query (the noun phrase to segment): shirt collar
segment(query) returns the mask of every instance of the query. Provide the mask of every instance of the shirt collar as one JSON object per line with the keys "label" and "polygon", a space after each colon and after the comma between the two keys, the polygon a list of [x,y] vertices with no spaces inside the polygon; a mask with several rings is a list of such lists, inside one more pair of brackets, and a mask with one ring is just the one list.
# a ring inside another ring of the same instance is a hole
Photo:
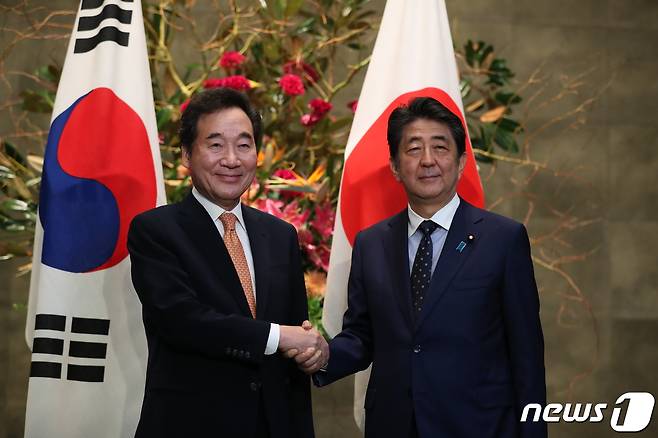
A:
{"label": "shirt collar", "polygon": [[[444,229],[449,230],[453,219],[460,202],[459,196],[455,193],[452,199],[443,207],[436,212],[430,219]],[[422,222],[426,219],[414,212],[410,205],[408,205],[408,237],[411,237],[415,233]]]}
{"label": "shirt collar", "polygon": [[[220,215],[227,211],[220,206],[214,203],[205,197],[193,186],[192,194],[196,199],[204,208],[207,212],[213,221],[217,221]],[[234,213],[237,218],[237,222],[245,229],[242,211],[242,206],[240,202],[229,212]]]}

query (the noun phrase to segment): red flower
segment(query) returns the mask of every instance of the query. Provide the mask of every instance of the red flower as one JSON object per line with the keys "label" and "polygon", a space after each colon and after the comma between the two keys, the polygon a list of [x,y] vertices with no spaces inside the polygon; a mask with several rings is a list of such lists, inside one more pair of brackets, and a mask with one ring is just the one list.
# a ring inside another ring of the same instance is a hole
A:
{"label": "red flower", "polygon": [[303,126],[308,127],[315,125],[322,117],[315,113],[310,113],[312,114],[303,114],[300,118],[300,122]]}
{"label": "red flower", "polygon": [[285,74],[279,79],[279,84],[283,92],[288,95],[291,96],[301,95],[304,94],[305,90],[303,83],[300,77],[296,75],[292,74]]}
{"label": "red flower", "polygon": [[330,202],[325,202],[321,205],[316,205],[315,210],[315,216],[310,225],[324,240],[328,239],[333,234],[333,230],[335,218],[335,210]]}
{"label": "red flower", "polygon": [[[273,174],[273,176],[281,178],[287,180],[296,180],[297,178],[295,174],[291,170],[287,169],[277,169]],[[279,193],[283,196],[287,198],[291,198],[298,197],[303,195],[303,193],[297,191],[289,190],[279,190]]]}
{"label": "red flower", "polygon": [[352,112],[356,112],[358,103],[358,100],[353,100],[348,103],[347,106]]}
{"label": "red flower", "polygon": [[295,180],[296,178],[295,174],[290,170],[288,169],[278,169],[272,174],[275,176],[283,179],[290,180]]}
{"label": "red flower", "polygon": [[284,73],[291,74],[295,74],[302,77],[307,80],[314,83],[319,79],[319,74],[312,66],[301,61],[290,61],[283,65],[283,69]]}
{"label": "red flower", "polygon": [[191,99],[186,99],[180,106],[180,110],[181,114],[183,113],[189,104],[190,100]]}
{"label": "red flower", "polygon": [[222,87],[231,88],[240,91],[245,91],[251,89],[251,85],[249,81],[245,76],[241,75],[235,75],[222,78],[215,78],[207,79],[204,83],[204,88],[213,88]]}
{"label": "red flower", "polygon": [[237,51],[228,51],[223,53],[219,61],[220,66],[226,69],[234,69],[238,67],[243,64],[246,59],[247,58]]}
{"label": "red flower", "polygon": [[309,114],[302,115],[300,119],[300,123],[304,126],[309,127],[314,125],[322,119],[326,113],[330,111],[334,107],[331,103],[319,98],[315,98],[310,101],[308,107],[313,111]]}
{"label": "red flower", "polygon": [[315,98],[310,101],[309,106],[313,113],[321,117],[323,116],[333,108],[333,105],[329,102],[319,98]]}

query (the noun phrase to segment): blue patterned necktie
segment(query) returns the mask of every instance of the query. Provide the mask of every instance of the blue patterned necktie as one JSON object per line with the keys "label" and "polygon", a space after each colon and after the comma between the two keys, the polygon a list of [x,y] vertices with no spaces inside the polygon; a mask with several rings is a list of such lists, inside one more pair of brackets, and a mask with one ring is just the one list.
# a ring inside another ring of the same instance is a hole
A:
{"label": "blue patterned necktie", "polygon": [[421,311],[425,294],[429,288],[431,279],[432,265],[433,245],[431,235],[439,226],[430,220],[426,220],[421,223],[419,227],[423,235],[414,260],[411,275],[411,281],[412,301],[414,314],[418,315]]}

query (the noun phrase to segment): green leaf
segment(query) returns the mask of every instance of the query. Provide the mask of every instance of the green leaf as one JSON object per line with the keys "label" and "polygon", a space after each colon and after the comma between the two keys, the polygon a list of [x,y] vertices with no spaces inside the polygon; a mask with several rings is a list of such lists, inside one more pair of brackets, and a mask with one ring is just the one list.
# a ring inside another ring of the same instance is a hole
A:
{"label": "green leaf", "polygon": [[162,130],[163,127],[169,122],[170,122],[172,113],[171,109],[167,108],[161,108],[161,109],[157,111],[156,117],[157,121],[157,127],[158,131]]}
{"label": "green leaf", "polygon": [[287,0],[287,2],[285,10],[285,16],[288,17],[295,15],[299,10],[302,6],[304,2],[304,0]]}
{"label": "green leaf", "polygon": [[500,103],[504,105],[508,106],[512,104],[516,104],[522,101],[522,98],[518,94],[510,92],[497,92],[495,95],[495,100]]}
{"label": "green leaf", "polygon": [[519,149],[518,145],[514,137],[513,133],[502,129],[497,129],[495,133],[495,141],[500,147],[509,152],[518,153]]}
{"label": "green leaf", "polygon": [[315,25],[316,21],[316,17],[310,17],[302,22],[298,25],[295,31],[298,34],[302,34],[307,33],[313,29]]}
{"label": "green leaf", "polygon": [[3,209],[10,211],[29,211],[29,204],[24,201],[16,199],[8,199],[4,201],[1,204]]}
{"label": "green leaf", "polygon": [[28,165],[27,161],[24,155],[19,151],[17,147],[12,144],[11,142],[5,141],[3,146],[6,154],[11,158],[17,162],[22,166],[27,167]]}
{"label": "green leaf", "polygon": [[498,129],[506,131],[512,133],[517,133],[522,131],[521,124],[512,119],[507,117],[504,117],[498,121]]}
{"label": "green leaf", "polygon": [[468,40],[464,46],[464,52],[466,61],[469,66],[474,66],[475,60],[475,56],[476,52],[474,43],[470,40]]}
{"label": "green leaf", "polygon": [[466,79],[462,79],[459,86],[460,86],[461,95],[463,99],[467,97],[470,93],[471,89],[472,89],[470,80]]}
{"label": "green leaf", "polygon": [[353,119],[353,116],[348,116],[340,118],[339,118],[332,122],[331,122],[327,128],[327,133],[332,133],[343,128],[348,126],[352,123]]}
{"label": "green leaf", "polygon": [[23,109],[31,112],[42,113],[51,113],[53,108],[53,102],[48,93],[44,90],[35,91],[31,90],[25,90],[20,93],[20,95],[23,100]]}
{"label": "green leaf", "polygon": [[11,179],[15,178],[15,176],[14,172],[10,169],[4,166],[0,165],[0,179]]}
{"label": "green leaf", "polygon": [[267,60],[274,63],[278,61],[280,57],[279,45],[273,41],[269,41],[264,44],[264,53]]}

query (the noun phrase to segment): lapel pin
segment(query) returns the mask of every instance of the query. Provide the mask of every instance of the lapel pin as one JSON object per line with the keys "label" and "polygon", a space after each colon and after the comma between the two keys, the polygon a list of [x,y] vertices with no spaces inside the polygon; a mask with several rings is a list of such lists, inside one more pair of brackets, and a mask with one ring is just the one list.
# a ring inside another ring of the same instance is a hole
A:
{"label": "lapel pin", "polygon": [[466,242],[462,241],[460,241],[460,242],[456,248],[456,250],[460,252],[461,253],[466,246]]}
{"label": "lapel pin", "polygon": [[474,241],[475,237],[473,234],[469,234],[468,237],[469,244],[470,243],[472,243]]}

